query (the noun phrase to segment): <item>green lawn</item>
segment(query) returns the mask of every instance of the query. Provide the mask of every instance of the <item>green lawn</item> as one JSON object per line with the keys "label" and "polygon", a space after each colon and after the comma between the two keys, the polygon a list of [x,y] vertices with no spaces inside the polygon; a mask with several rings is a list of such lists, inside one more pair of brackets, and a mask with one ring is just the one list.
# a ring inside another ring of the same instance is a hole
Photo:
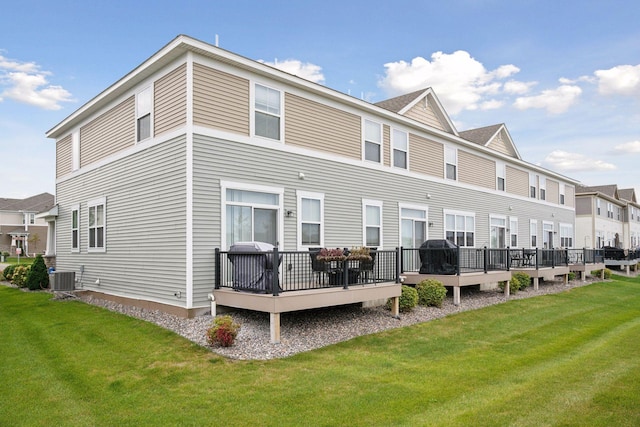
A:
{"label": "green lawn", "polygon": [[320,425],[381,426],[467,426],[472,425],[513,426],[640,426],[640,280],[616,277],[614,281],[598,283],[559,294],[509,302],[409,327],[363,337],[282,360],[260,361],[230,361],[199,347],[173,333],[141,321],[78,302],[53,301],[48,293],[31,293],[0,286],[0,426],[168,425],[283,426]]}

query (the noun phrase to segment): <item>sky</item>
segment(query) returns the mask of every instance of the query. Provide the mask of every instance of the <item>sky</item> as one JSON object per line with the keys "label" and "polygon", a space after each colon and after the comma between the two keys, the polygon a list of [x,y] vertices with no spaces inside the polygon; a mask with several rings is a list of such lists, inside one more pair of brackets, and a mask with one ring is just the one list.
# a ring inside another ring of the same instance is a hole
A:
{"label": "sky", "polygon": [[303,1],[210,0],[206,1],[35,1],[5,2],[0,11],[0,197],[21,198],[45,192],[55,194],[55,141],[46,137],[46,132],[182,33],[213,44],[248,58],[262,61],[331,88],[373,103],[426,87],[432,87],[458,131],[504,123],[523,160],[541,166],[588,185],[618,184],[618,188],[634,188],[640,198],[640,53],[640,7],[636,1],[543,0]]}

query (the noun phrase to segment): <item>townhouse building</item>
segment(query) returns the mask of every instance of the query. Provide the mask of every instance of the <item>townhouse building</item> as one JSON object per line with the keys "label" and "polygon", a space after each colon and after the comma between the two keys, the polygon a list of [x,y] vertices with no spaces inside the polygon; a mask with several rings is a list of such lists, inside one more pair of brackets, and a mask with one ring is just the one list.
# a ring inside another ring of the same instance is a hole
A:
{"label": "townhouse building", "polygon": [[264,241],[284,250],[306,250],[313,247],[340,247],[365,246],[374,248],[417,247],[427,239],[447,239],[462,247],[554,248],[575,246],[575,180],[524,161],[504,124],[458,132],[431,87],[373,104],[181,34],[151,57],[48,131],[56,146],[56,206],[47,217],[53,232],[49,252],[56,257],[57,270],[75,271],[79,288],[135,303],[145,303],[186,317],[207,309],[215,273],[214,252],[240,241]]}
{"label": "townhouse building", "polygon": [[38,213],[51,208],[54,204],[54,195],[47,193],[42,193],[37,195],[22,199],[8,198],[0,198],[0,253],[7,253],[11,256],[15,256],[18,251],[24,256],[32,256],[45,251],[47,236],[47,224],[45,220],[38,217]]}

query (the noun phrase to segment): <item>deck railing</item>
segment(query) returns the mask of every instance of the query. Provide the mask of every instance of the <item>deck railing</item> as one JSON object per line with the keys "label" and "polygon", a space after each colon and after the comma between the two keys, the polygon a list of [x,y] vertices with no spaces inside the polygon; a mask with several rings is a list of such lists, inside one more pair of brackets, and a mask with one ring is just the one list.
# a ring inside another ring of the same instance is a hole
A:
{"label": "deck railing", "polygon": [[384,282],[399,282],[398,250],[379,250],[371,251],[371,259],[355,259],[351,258],[322,261],[317,259],[317,252],[309,251],[279,251],[277,248],[268,252],[243,252],[215,251],[215,289],[230,288],[237,290],[278,295],[283,292],[313,289],[341,287],[347,289],[353,285],[373,284]]}

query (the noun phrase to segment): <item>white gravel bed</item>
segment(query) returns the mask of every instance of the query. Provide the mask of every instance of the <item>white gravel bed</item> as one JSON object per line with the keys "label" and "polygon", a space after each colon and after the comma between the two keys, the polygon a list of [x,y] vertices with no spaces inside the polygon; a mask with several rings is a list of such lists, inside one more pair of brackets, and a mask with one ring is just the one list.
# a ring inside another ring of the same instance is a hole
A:
{"label": "white gravel bed", "polygon": [[[230,347],[209,346],[206,340],[205,332],[211,326],[212,320],[210,314],[188,319],[161,312],[137,308],[91,297],[80,297],[83,301],[131,316],[143,319],[175,332],[192,341],[228,358],[244,360],[263,360],[285,357],[347,340],[359,336],[428,321],[455,313],[484,307],[506,301],[504,294],[497,291],[480,291],[462,287],[461,305],[455,307],[450,291],[441,308],[418,306],[410,313],[401,313],[400,319],[393,318],[388,310],[382,307],[366,308],[356,305],[333,307],[281,314],[281,344],[270,344],[269,314],[244,310],[235,310],[228,312],[241,328],[234,345]],[[586,282],[574,281],[565,284],[560,281],[548,282],[541,282],[538,291],[534,291],[532,286],[511,295],[509,299],[519,299],[560,292],[594,282],[591,277]]]}

